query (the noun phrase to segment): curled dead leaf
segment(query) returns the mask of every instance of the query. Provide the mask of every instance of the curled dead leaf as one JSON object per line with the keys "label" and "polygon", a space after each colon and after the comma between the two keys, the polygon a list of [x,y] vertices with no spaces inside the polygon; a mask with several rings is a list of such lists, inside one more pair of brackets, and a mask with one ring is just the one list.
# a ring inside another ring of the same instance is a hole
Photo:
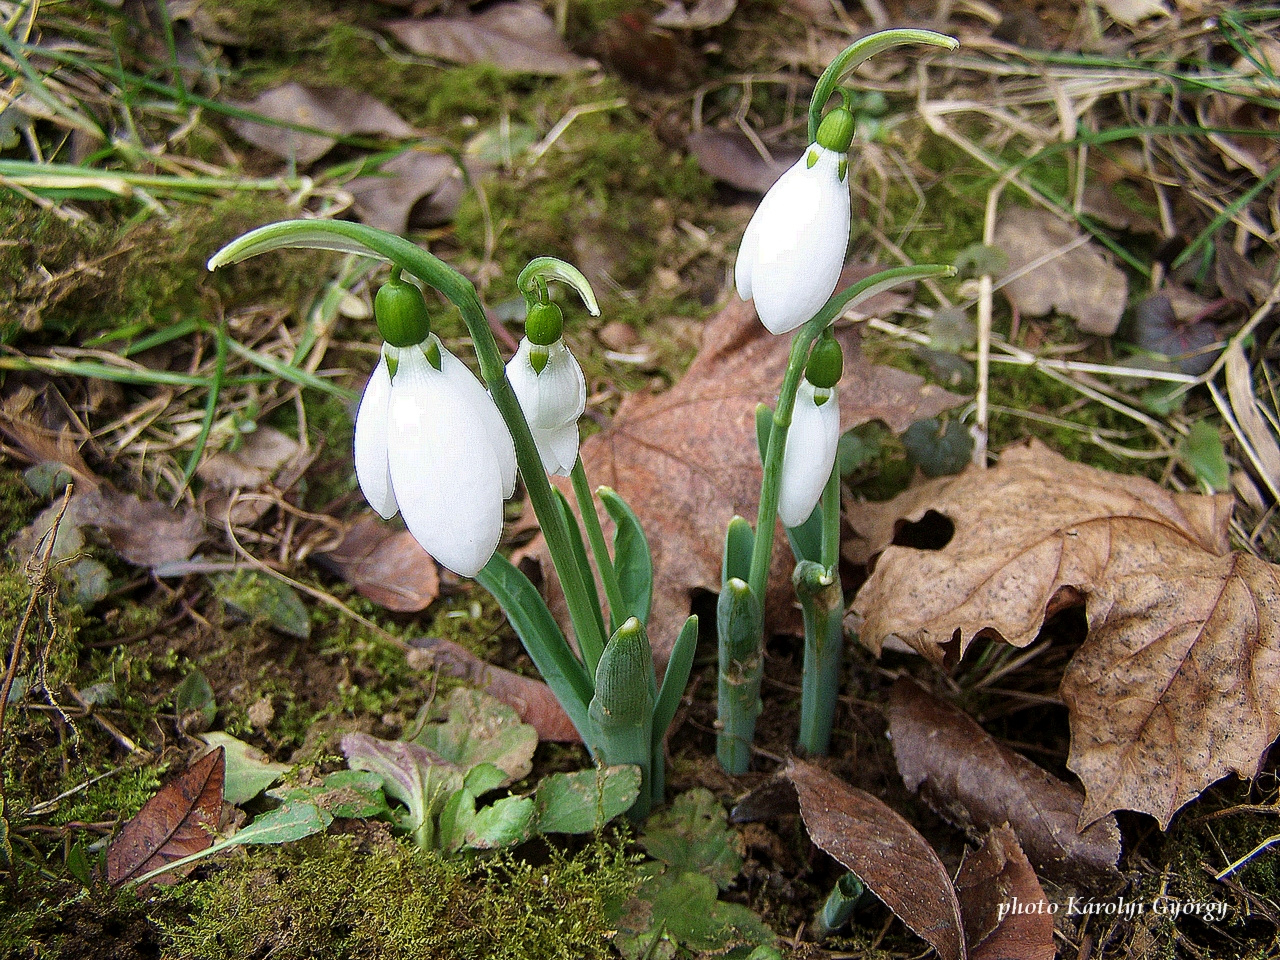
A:
{"label": "curled dead leaf", "polygon": [[[936,662],[962,654],[977,635],[995,635],[1020,648],[1034,640],[1048,613],[1084,598],[1090,632],[1065,675],[1061,693],[1070,711],[1072,746],[1068,765],[1086,785],[1082,824],[1123,808],[1149,813],[1165,827],[1175,811],[1223,775],[1254,776],[1263,752],[1280,732],[1280,578],[1274,566],[1227,549],[1231,498],[1169,493],[1145,478],[1122,476],[1069,462],[1036,443],[1006,451],[997,467],[923,484],[890,502],[854,511],[851,524],[871,536],[872,552],[883,550],[851,609],[852,625],[874,652],[892,635]],[[898,526],[918,523],[932,512],[954,531],[940,550],[893,545]]]}
{"label": "curled dead leaf", "polygon": [[975,835],[1003,824],[1009,824],[1038,872],[1058,881],[1091,883],[1114,874],[1120,853],[1120,837],[1114,816],[1105,818],[1081,833],[1077,827],[1085,796],[994,739],[961,710],[933,696],[909,680],[899,679],[892,688],[889,707],[890,729],[897,766],[907,788],[920,794],[935,811]]}
{"label": "curled dead leaf", "polygon": [[353,585],[360,594],[390,610],[398,612],[417,612],[429,606],[439,594],[439,579],[436,563],[407,530],[399,529],[368,512],[349,528],[338,545],[331,550],[314,555],[316,560]]}
{"label": "curled dead leaf", "polygon": [[347,186],[355,201],[355,208],[366,225],[401,235],[409,230],[411,215],[420,210],[412,219],[429,223],[439,223],[451,220],[463,195],[461,172],[451,157],[441,153],[432,153],[410,150],[382,164],[377,173],[352,180]]}

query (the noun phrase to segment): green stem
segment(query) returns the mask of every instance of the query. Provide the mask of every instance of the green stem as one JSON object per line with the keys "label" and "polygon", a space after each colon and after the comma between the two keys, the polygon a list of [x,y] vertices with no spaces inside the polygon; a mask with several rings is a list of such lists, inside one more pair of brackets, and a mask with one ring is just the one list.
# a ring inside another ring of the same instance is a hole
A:
{"label": "green stem", "polygon": [[731,774],[745,773],[749,765],[756,720],[761,710],[759,693],[763,669],[763,631],[762,608],[747,583],[736,577],[723,582],[717,605],[718,663],[717,707],[718,711],[717,758],[725,771]]}
{"label": "green stem", "polygon": [[618,618],[626,616],[626,609],[612,559],[609,553],[581,458],[578,458],[571,472],[571,480],[587,535],[606,595],[613,630],[620,626]]}
{"label": "green stem", "polygon": [[794,580],[802,611],[805,633],[805,639],[800,727],[798,745],[808,756],[825,755],[829,749],[839,688],[839,676],[843,650],[843,597],[837,571],[832,568],[825,569],[819,564],[806,561],[797,565]]}
{"label": "green stem", "polygon": [[823,491],[821,502],[823,523],[822,529],[821,562],[829,571],[835,568],[839,561],[841,513],[839,460],[833,465],[832,472]]}
{"label": "green stem", "polygon": [[815,323],[826,313],[825,309],[796,332],[791,347],[786,371],[773,415],[773,423],[763,467],[763,478],[748,583],[755,597],[763,604],[771,560],[781,482],[781,470],[787,432],[791,423],[795,399],[811,344],[828,322]]}
{"label": "green stem", "polygon": [[852,44],[839,54],[829,65],[820,77],[811,98],[808,122],[808,134],[810,142],[815,141],[822,116],[822,111],[844,74],[878,53],[895,46],[913,43],[920,43],[944,47],[953,51],[959,44],[956,39],[936,32],[917,29],[891,29],[866,36]]}
{"label": "green stem", "polygon": [[840,667],[842,663],[844,634],[843,625],[844,598],[839,577],[840,481],[838,465],[834,465],[822,497],[822,530],[821,563],[817,568],[796,568],[796,590],[801,604],[805,633],[800,730],[797,744],[809,756],[828,754],[838,697]]}

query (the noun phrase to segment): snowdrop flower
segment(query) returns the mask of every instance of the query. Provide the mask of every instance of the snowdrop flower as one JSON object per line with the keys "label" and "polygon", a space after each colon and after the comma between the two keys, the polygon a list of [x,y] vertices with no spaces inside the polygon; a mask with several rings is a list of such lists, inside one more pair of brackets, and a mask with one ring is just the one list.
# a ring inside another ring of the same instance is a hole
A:
{"label": "snowdrop flower", "polygon": [[735,267],[735,282],[740,298],[754,301],[760,320],[774,334],[788,333],[812,317],[832,295],[843,267],[850,230],[850,200],[847,179],[847,154],[855,123],[849,110],[839,106],[828,113],[819,127],[817,138],[800,160],[782,175],[767,193],[745,230]]}
{"label": "snowdrop flower", "polygon": [[798,391],[784,449],[778,506],[779,517],[787,528],[799,526],[807,520],[817,504],[834,467],[840,431],[839,405],[836,395],[836,386],[842,373],[843,358],[840,346],[828,329],[815,344]]}
{"label": "snowdrop flower", "polygon": [[580,366],[561,338],[563,322],[561,312],[554,303],[535,303],[530,308],[526,324],[526,336],[522,339],[517,352],[507,365],[506,373],[528,422],[545,470],[550,474],[568,476],[577,460],[579,441],[578,420],[586,406],[586,382]]}
{"label": "snowdrop flower", "polygon": [[365,390],[356,419],[354,445],[357,480],[368,502],[385,520],[400,512],[412,536],[442,565],[462,576],[474,577],[493,555],[502,533],[503,501],[514,492],[516,469],[514,444],[492,399],[476,377],[430,333],[425,306],[419,289],[398,277],[398,270],[375,298],[375,315],[385,339],[380,360]]}

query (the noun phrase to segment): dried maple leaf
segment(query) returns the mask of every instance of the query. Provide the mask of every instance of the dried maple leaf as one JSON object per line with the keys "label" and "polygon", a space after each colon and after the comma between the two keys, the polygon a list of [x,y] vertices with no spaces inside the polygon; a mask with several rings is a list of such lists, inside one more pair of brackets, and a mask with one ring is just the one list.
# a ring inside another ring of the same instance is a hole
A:
{"label": "dried maple leaf", "polygon": [[[1117,475],[1067,461],[1037,443],[1007,451],[998,466],[920,485],[890,502],[856,511],[851,521],[880,552],[873,573],[854,600],[851,617],[864,643],[877,653],[888,636],[896,636],[935,662],[961,654],[977,635],[993,635],[1021,648],[1035,638],[1048,613],[1085,598],[1090,633],[1063,677],[1062,695],[1071,713],[1072,745],[1068,765],[1083,781],[1087,793],[1080,823],[1087,824],[1118,808],[1150,813],[1165,827],[1175,811],[1214,781],[1230,773],[1254,776],[1263,752],[1280,731],[1280,577],[1275,566],[1228,550],[1229,497],[1173,494],[1142,478]],[[896,526],[920,521],[931,511],[947,519],[955,531],[942,549],[925,550],[893,545]]]}
{"label": "dried maple leaf", "polygon": [[1080,833],[1077,826],[1084,799],[1081,793],[991,737],[961,710],[931,695],[909,680],[899,679],[891,690],[889,711],[890,733],[897,766],[906,786],[923,797],[940,814],[974,834],[1007,823],[1011,828],[1039,872],[1055,880],[1091,882],[1114,874],[1120,851],[1119,831],[1114,817],[1107,817]]}
{"label": "dried maple leaf", "polygon": [[1003,826],[991,829],[979,850],[966,852],[955,881],[971,960],[1002,960],[1015,957],[1021,960],[1051,960],[1055,955],[1053,914],[1035,873],[1011,829]]}
{"label": "dried maple leaf", "polygon": [[[756,443],[755,410],[760,402],[774,403],[786,364],[791,338],[771,336],[757,319],[753,307],[735,297],[705,328],[702,348],[683,379],[667,392],[628,395],[609,427],[584,441],[580,454],[592,484],[612,486],[632,507],[642,522],[653,553],[655,593],[648,631],[658,660],[664,661],[688,611],[695,590],[720,591],[721,557],[726,526],[735,513],[755,521],[762,472]],[[869,363],[861,352],[857,327],[842,327],[836,332],[845,349],[845,370],[839,393],[843,429],[878,418],[899,433],[917,418],[931,416],[960,402],[961,398],[910,373]],[[774,631],[799,629],[790,574],[794,562],[780,527],[777,533],[766,608]]]}
{"label": "dried maple leaf", "polygon": [[[219,748],[205,755],[179,776],[160,789],[124,827],[107,849],[107,881],[115,887],[210,846],[221,816],[225,770],[225,751]],[[172,872],[156,877],[154,883],[172,883],[177,879]]]}

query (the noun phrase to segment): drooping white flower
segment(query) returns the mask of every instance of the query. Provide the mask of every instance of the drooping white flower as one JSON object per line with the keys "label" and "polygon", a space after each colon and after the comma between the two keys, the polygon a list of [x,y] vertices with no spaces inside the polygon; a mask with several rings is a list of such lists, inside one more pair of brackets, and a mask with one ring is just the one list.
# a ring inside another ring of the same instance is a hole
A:
{"label": "drooping white flower", "polygon": [[847,179],[847,153],[855,126],[851,112],[841,106],[827,113],[806,153],[774,183],[761,202],[744,233],[735,267],[735,283],[740,298],[754,301],[760,319],[773,334],[788,333],[812,317],[831,296],[843,267],[850,230],[850,200]]}
{"label": "drooping white flower", "polygon": [[[514,444],[491,397],[469,369],[431,336],[421,345],[407,347],[383,346],[382,357],[363,395],[355,426],[355,464],[358,481],[371,506],[386,519],[400,511],[412,536],[442,565],[462,576],[475,576],[493,554],[501,537],[504,499],[513,493],[516,470]],[[427,356],[438,351],[439,369]]]}
{"label": "drooping white flower", "polygon": [[836,389],[815,387],[807,378],[802,380],[797,392],[792,421],[788,431],[784,448],[778,508],[779,517],[787,527],[798,526],[806,521],[817,504],[834,466],[839,436],[839,407],[836,397]]}
{"label": "drooping white flower", "polygon": [[735,266],[736,288],[742,299],[753,300],[762,323],[775,335],[791,331],[813,316],[832,294],[842,270],[850,231],[850,205],[848,185],[840,170],[846,169],[844,155],[815,144],[771,187],[746,228]]}
{"label": "drooping white flower", "polygon": [[[528,422],[545,469],[550,474],[568,476],[577,460],[579,441],[578,420],[586,407],[586,381],[580,366],[561,338],[548,346],[540,347],[524,336],[515,355],[507,364],[506,373]],[[532,358],[536,351],[542,351],[545,359],[540,371],[535,368]]]}

